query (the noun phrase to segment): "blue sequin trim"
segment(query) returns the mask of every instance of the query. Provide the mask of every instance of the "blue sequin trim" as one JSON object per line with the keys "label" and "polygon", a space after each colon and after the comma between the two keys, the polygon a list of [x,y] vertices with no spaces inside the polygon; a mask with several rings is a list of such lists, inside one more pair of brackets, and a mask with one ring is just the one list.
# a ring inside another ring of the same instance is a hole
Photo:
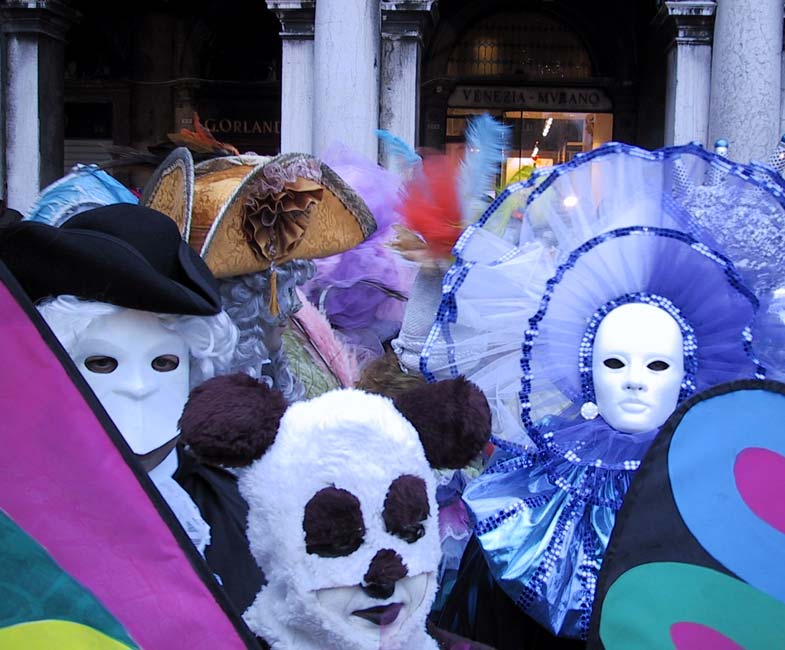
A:
{"label": "blue sequin trim", "polygon": [[542,560],[529,581],[524,587],[522,592],[515,602],[521,608],[525,611],[547,590],[552,574],[556,567],[556,563],[562,554],[562,549],[570,527],[583,507],[576,495],[571,495],[561,512],[557,520]]}
{"label": "blue sequin trim", "polygon": [[517,455],[526,454],[529,450],[524,446],[492,435],[490,441],[494,446],[498,447],[506,452]]}
{"label": "blue sequin trim", "polygon": [[[571,484],[557,468],[548,469],[545,474],[553,487],[567,494],[584,508],[589,507],[609,508],[614,514],[622,507],[623,497],[626,493],[635,470],[608,470],[590,466],[580,477],[577,483]],[[548,494],[516,499],[513,504],[476,523],[474,529],[479,536],[492,532],[522,511],[541,507],[550,502],[552,495]],[[548,462],[544,457],[530,456],[517,463],[518,459],[510,459],[484,471],[485,475],[511,472],[518,469],[527,469],[539,462]],[[595,490],[598,481],[604,481],[608,487],[608,493],[614,495],[610,497],[600,497]]]}
{"label": "blue sequin trim", "polygon": [[576,573],[583,590],[581,597],[580,607],[581,613],[580,620],[581,638],[587,638],[589,629],[598,576],[602,561],[595,551],[597,547],[602,545],[591,527],[585,527],[582,536],[582,548],[584,552],[584,557],[577,568]]}
{"label": "blue sequin trim", "polygon": [[482,472],[487,475],[509,472],[532,467],[540,460],[538,452],[530,452],[527,450],[519,455],[500,460],[493,462]]}
{"label": "blue sequin trim", "polygon": [[548,498],[541,496],[537,496],[519,500],[512,505],[499,511],[495,514],[477,523],[474,528],[477,535],[483,535],[496,529],[508,520],[524,510],[538,508],[542,507],[548,503]]}

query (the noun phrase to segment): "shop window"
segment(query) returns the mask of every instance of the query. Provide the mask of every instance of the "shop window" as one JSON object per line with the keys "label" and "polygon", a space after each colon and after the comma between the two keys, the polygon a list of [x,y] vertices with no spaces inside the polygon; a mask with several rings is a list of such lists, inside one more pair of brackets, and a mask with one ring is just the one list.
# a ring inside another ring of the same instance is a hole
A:
{"label": "shop window", "polygon": [[65,116],[65,138],[91,139],[112,139],[112,104],[108,102],[66,102],[64,106]]}
{"label": "shop window", "polygon": [[461,160],[464,148],[464,132],[470,116],[486,112],[511,127],[511,148],[505,154],[505,162],[500,166],[497,186],[501,188],[512,182],[526,178],[536,168],[547,167],[569,161],[578,153],[585,152],[604,144],[612,139],[613,117],[611,113],[579,113],[489,109],[485,110],[448,108],[446,153],[456,160]]}
{"label": "shop window", "polygon": [[579,37],[569,28],[547,15],[533,12],[506,12],[489,17],[467,30],[455,45],[448,61],[447,75],[455,77],[487,77],[516,75],[523,79],[540,80],[578,80],[592,78],[592,68],[589,54]]}

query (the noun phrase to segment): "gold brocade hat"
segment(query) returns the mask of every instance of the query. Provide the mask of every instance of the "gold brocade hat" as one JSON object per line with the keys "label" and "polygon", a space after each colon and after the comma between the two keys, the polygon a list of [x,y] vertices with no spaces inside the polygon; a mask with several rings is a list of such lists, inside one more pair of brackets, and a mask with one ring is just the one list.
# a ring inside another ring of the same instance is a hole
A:
{"label": "gold brocade hat", "polygon": [[[141,204],[165,214],[174,220],[178,227],[184,240],[190,241],[190,227],[193,197],[194,175],[194,165],[192,156],[189,150],[183,146],[171,152],[167,157],[157,168],[146,184],[140,200]],[[197,253],[201,252],[196,248]]]}
{"label": "gold brocade hat", "polygon": [[273,157],[246,155],[213,158],[194,166],[190,151],[183,147],[173,151],[154,173],[143,192],[142,203],[167,214],[177,223],[183,236],[201,256],[216,277],[223,278],[268,270],[294,259],[314,259],[330,256],[352,248],[368,238],[376,229],[376,223],[365,203],[335,172],[312,156],[298,153],[281,154]]}
{"label": "gold brocade hat", "polygon": [[245,155],[214,158],[194,166],[189,149],[177,148],[157,169],[143,193],[142,203],[165,213],[176,221],[184,237],[206,262],[216,278],[229,277],[266,270],[294,259],[315,259],[340,253],[361,243],[375,231],[377,225],[363,200],[331,169],[312,156],[294,153],[268,157]]}

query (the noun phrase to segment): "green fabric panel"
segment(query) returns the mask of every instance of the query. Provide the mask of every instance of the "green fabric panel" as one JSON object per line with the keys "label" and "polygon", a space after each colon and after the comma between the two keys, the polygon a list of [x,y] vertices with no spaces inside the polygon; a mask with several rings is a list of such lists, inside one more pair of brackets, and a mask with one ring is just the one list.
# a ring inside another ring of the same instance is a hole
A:
{"label": "green fabric panel", "polygon": [[717,571],[696,565],[664,562],[640,565],[622,574],[610,588],[604,601],[600,626],[600,636],[606,650],[668,650],[674,648],[670,633],[671,625],[680,622],[697,623],[714,629],[748,650],[771,650],[785,647],[785,604],[737,579]]}
{"label": "green fabric panel", "polygon": [[288,360],[288,364],[291,371],[304,385],[307,399],[311,399],[329,391],[341,387],[337,379],[321,364],[315,361],[305,346],[306,344],[288,327],[283,333],[283,344]]}
{"label": "green fabric panel", "polygon": [[132,648],[138,648],[123,627],[90,592],[59,567],[45,549],[13,522],[5,512],[0,510],[0,608],[0,628],[29,622],[57,619],[74,622],[93,628],[114,639]]}

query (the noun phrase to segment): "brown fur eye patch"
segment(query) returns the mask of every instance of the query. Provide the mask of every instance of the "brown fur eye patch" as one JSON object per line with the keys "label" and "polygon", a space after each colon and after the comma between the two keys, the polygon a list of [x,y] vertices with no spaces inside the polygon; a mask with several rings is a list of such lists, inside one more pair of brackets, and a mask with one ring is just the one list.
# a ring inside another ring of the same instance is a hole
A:
{"label": "brown fur eye patch", "polygon": [[412,475],[402,475],[394,480],[389,489],[384,503],[383,518],[387,531],[409,543],[413,543],[420,539],[425,533],[423,522],[427,519],[430,513],[426,483],[423,479]]}
{"label": "brown fur eye patch", "polygon": [[321,557],[341,557],[350,555],[358,549],[364,541],[365,529],[359,499],[350,492],[332,486],[319,491],[309,500],[305,507],[303,526],[305,532],[306,550],[308,554],[315,554]]}

